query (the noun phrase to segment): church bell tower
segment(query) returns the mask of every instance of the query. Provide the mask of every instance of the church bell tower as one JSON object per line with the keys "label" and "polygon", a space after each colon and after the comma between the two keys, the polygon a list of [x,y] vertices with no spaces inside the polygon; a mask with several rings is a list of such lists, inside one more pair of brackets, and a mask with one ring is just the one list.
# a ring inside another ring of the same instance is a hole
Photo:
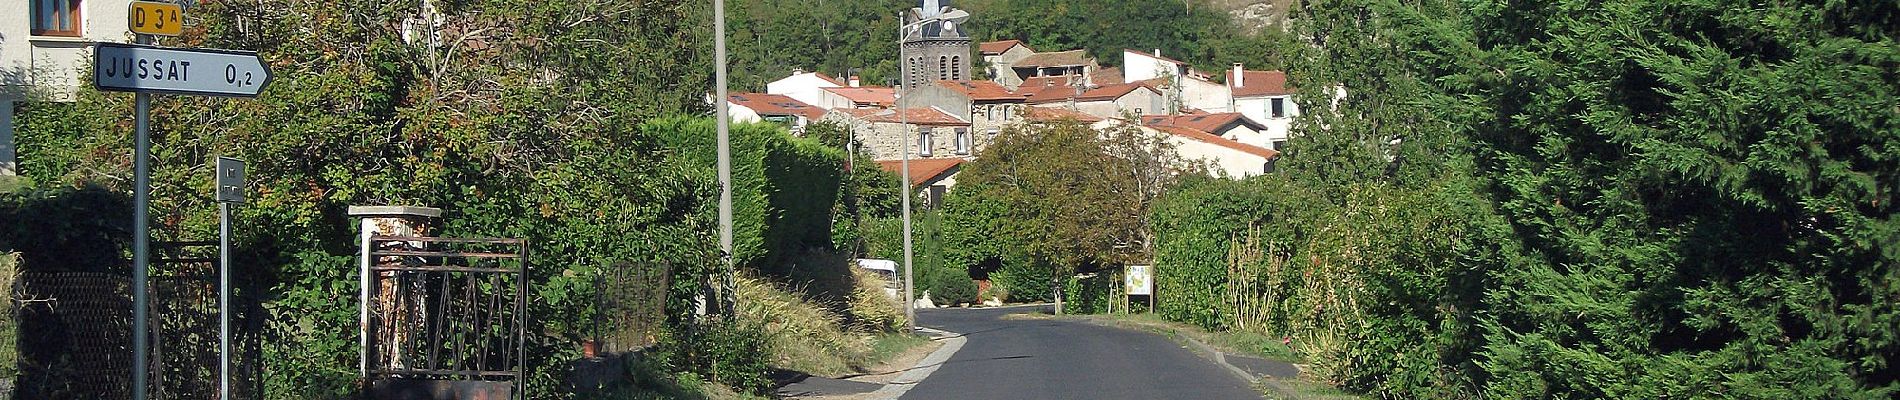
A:
{"label": "church bell tower", "polygon": [[968,12],[950,7],[945,0],[922,0],[920,6],[913,8],[906,13],[902,44],[906,73],[901,82],[908,88],[920,87],[938,80],[971,80],[971,39],[964,30],[963,22],[969,18]]}

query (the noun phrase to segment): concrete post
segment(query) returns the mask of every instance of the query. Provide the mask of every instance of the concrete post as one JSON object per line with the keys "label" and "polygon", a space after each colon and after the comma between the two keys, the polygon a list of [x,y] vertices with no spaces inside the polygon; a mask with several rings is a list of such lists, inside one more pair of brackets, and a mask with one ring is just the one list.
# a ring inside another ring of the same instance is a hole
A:
{"label": "concrete post", "polygon": [[[403,286],[396,271],[384,271],[372,276],[370,270],[372,266],[399,264],[404,261],[399,257],[378,257],[372,260],[368,253],[374,249],[369,248],[371,236],[427,237],[432,235],[442,213],[440,208],[401,206],[350,206],[347,211],[350,216],[360,218],[359,227],[359,344],[360,348],[359,373],[367,375],[372,353],[380,360],[386,360],[390,366],[401,367],[405,365],[400,353],[400,347],[387,343],[373,343],[383,348],[372,349],[370,326],[370,300],[374,295],[386,315],[394,315],[397,311],[421,316],[425,306],[419,301],[405,303],[402,310],[396,310],[399,285],[407,298],[426,300],[421,280],[414,280]],[[421,326],[394,326],[390,342],[401,343]],[[397,242],[385,246],[419,250],[423,247],[421,242]],[[386,285],[371,285],[376,280],[398,283]]]}

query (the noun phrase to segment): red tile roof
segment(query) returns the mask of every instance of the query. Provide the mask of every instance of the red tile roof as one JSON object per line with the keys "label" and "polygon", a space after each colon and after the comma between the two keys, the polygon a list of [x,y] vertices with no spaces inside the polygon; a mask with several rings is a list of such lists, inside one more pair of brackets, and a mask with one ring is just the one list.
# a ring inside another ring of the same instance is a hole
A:
{"label": "red tile roof", "polygon": [[1022,115],[1027,120],[1039,122],[1051,122],[1066,119],[1074,120],[1079,122],[1091,124],[1105,120],[1092,115],[1062,108],[1050,107],[1039,107],[1031,106],[1026,108]]}
{"label": "red tile roof", "polygon": [[[913,159],[909,161],[910,180],[912,184],[920,186],[937,180],[950,171],[960,166],[964,161],[959,158],[933,158],[931,159]],[[881,169],[895,173],[901,173],[903,160],[884,160],[877,162]]]}
{"label": "red tile roof", "polygon": [[1292,89],[1287,86],[1287,79],[1285,73],[1281,71],[1243,71],[1245,77],[1239,82],[1245,86],[1234,86],[1235,80],[1234,73],[1230,70],[1226,74],[1227,83],[1232,89],[1232,97],[1278,96],[1292,94]]}
{"label": "red tile roof", "polygon": [[1026,102],[1032,104],[1048,103],[1069,100],[1072,95],[1076,102],[1114,100],[1137,90],[1145,89],[1152,90],[1139,83],[1123,83],[1119,84],[1105,85],[1085,90],[1078,95],[1074,92],[1072,88],[1059,86],[1037,91],[1028,98]]}
{"label": "red tile roof", "polygon": [[1125,83],[1125,73],[1118,67],[1107,67],[1098,69],[1090,75],[1091,82],[1098,85],[1107,85],[1112,84]]}
{"label": "red tile roof", "polygon": [[814,76],[823,80],[830,82],[839,86],[848,86],[848,83],[844,81],[827,75],[821,72],[813,72]]}
{"label": "red tile roof", "polygon": [[729,95],[729,103],[752,109],[760,115],[791,115],[802,116],[810,120],[816,120],[822,118],[826,111],[821,109],[782,95],[755,93],[736,93]]}
{"label": "red tile roof", "polygon": [[991,55],[1000,54],[1008,51],[1011,47],[1020,46],[1033,52],[1034,50],[1030,48],[1025,44],[1018,40],[1002,40],[998,41],[984,42],[979,44],[979,48],[980,54],[987,55]]}
{"label": "red tile roof", "polygon": [[1067,88],[1072,85],[1072,81],[1082,78],[1078,76],[1044,76],[1026,78],[1017,88],[1018,93],[1023,94],[1027,94],[1043,90],[1052,87],[1062,87]]}
{"label": "red tile roof", "polygon": [[855,103],[869,104],[876,106],[890,106],[895,104],[895,89],[887,87],[831,87],[822,89],[839,95]]}
{"label": "red tile roof", "polygon": [[963,93],[976,101],[1020,101],[1024,99],[1024,95],[1011,92],[999,84],[989,81],[938,81],[936,83],[946,88]]}
{"label": "red tile roof", "polygon": [[1151,128],[1167,133],[1188,138],[1269,159],[1275,158],[1279,155],[1277,151],[1234,141],[1209,133],[1193,129],[1173,126],[1151,126]]}
{"label": "red tile roof", "polygon": [[1222,132],[1229,129],[1235,125],[1243,125],[1257,131],[1268,129],[1264,125],[1250,119],[1239,113],[1203,113],[1193,113],[1181,115],[1147,115],[1141,117],[1141,124],[1146,126],[1157,127],[1165,126],[1186,128],[1211,133]]}

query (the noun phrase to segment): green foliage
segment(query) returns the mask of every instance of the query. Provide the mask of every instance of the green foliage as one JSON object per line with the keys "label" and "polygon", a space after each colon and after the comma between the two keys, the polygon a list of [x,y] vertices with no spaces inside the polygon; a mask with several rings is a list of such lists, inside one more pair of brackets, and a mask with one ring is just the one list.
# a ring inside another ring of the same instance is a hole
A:
{"label": "green foliage", "polygon": [[762,321],[733,318],[722,318],[692,323],[682,336],[661,342],[661,356],[672,362],[667,369],[681,371],[698,371],[705,374],[707,380],[725,385],[741,392],[762,393],[772,384],[767,375],[769,371],[770,335]]}
{"label": "green foliage", "polygon": [[944,216],[945,260],[953,266],[969,270],[972,276],[997,281],[1016,299],[1054,298],[1052,282],[1065,281],[1075,272],[1112,271],[1126,264],[1148,262],[1153,238],[1148,221],[1152,204],[1165,188],[1182,175],[1200,173],[1178,156],[1170,143],[1125,125],[1099,131],[1073,120],[1044,124],[1009,126],[959,174],[958,186],[946,202]]}
{"label": "green foliage", "polygon": [[19,324],[18,316],[19,308],[15,291],[18,287],[18,281],[22,272],[20,267],[19,254],[0,252],[0,379],[15,379],[19,374],[19,362],[20,356],[18,344]]}
{"label": "green foliage", "polygon": [[[833,212],[844,210],[840,205],[853,203],[844,193],[843,153],[811,139],[792,137],[779,126],[770,124],[734,124],[729,129],[732,163],[735,264],[779,276],[790,275],[796,259],[808,251],[833,249]],[[692,165],[716,166],[716,127],[713,121],[705,119],[669,118],[646,123],[641,129],[662,138],[664,145]]]}
{"label": "green foliage", "polygon": [[950,306],[973,303],[977,300],[977,287],[974,282],[966,272],[951,268],[934,268],[927,271],[925,276],[921,279],[923,288],[927,291],[932,301],[939,306]]}
{"label": "green foliage", "polygon": [[1895,9],[1890,3],[1760,4],[1727,1],[1486,3],[1335,0],[1304,3],[1296,20],[1311,45],[1290,63],[1295,88],[1343,87],[1346,92],[1301,90],[1302,116],[1281,174],[1244,182],[1192,182],[1169,194],[1155,212],[1161,313],[1203,326],[1292,335],[1314,374],[1355,391],[1400,398],[1888,398],[1900,392],[1894,307],[1896,243],[1890,186],[1900,181],[1900,148],[1896,144]]}

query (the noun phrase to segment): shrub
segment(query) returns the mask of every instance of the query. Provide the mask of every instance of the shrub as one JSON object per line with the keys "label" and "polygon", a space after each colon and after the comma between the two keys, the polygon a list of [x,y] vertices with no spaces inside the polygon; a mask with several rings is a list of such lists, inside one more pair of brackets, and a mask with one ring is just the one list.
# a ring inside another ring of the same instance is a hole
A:
{"label": "shrub", "polygon": [[933,269],[925,283],[932,301],[941,306],[951,306],[976,302],[976,285],[967,274],[960,271],[947,269]]}

